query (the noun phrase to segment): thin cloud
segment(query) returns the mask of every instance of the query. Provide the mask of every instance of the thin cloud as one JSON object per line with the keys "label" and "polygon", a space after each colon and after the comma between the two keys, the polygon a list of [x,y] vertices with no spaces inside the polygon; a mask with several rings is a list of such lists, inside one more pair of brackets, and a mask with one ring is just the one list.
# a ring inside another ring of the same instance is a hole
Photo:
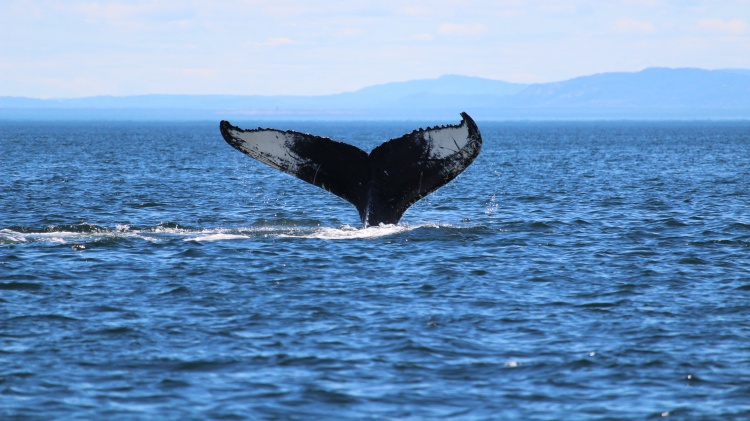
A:
{"label": "thin cloud", "polygon": [[401,13],[407,16],[420,17],[429,16],[435,14],[435,10],[433,8],[409,6],[401,9]]}
{"label": "thin cloud", "polygon": [[654,24],[648,21],[639,20],[624,18],[617,21],[615,27],[618,32],[633,34],[651,34],[657,31]]}
{"label": "thin cloud", "polygon": [[417,34],[412,36],[412,40],[413,39],[417,41],[431,41],[435,38],[432,34],[426,33],[420,33],[422,34]]}
{"label": "thin cloud", "polygon": [[255,44],[258,46],[271,47],[294,44],[297,42],[292,39],[287,37],[273,37],[275,38],[270,38],[263,42]]}
{"label": "thin cloud", "polygon": [[340,30],[335,34],[338,36],[344,38],[349,38],[363,36],[364,32],[361,28],[347,27]]}
{"label": "thin cloud", "polygon": [[216,76],[219,72],[219,69],[215,68],[184,68],[182,69],[177,69],[176,72],[183,76],[203,78]]}
{"label": "thin cloud", "polygon": [[523,15],[526,11],[527,10],[519,9],[502,9],[504,10],[499,10],[494,13],[499,17],[504,18],[512,18]]}
{"label": "thin cloud", "polygon": [[484,34],[487,30],[486,26],[480,23],[465,24],[453,23],[443,23],[438,29],[438,33],[442,35],[469,36],[475,36],[479,35]]}
{"label": "thin cloud", "polygon": [[139,26],[149,26],[155,23],[180,26],[185,27],[189,26],[191,15],[186,9],[176,9],[168,4],[152,3],[135,3],[111,2],[102,3],[90,2],[75,3],[64,9],[61,5],[53,6],[65,14],[68,10],[81,17],[88,23],[104,23],[112,25],[132,27]]}
{"label": "thin cloud", "polygon": [[126,20],[147,15],[155,8],[149,5],[144,5],[117,3],[79,3],[72,6],[70,9],[80,15],[85,16],[88,20],[100,21],[104,20],[109,21],[115,21]]}
{"label": "thin cloud", "polygon": [[567,14],[565,15],[575,14],[578,10],[577,6],[571,2],[559,2],[555,1],[547,4],[543,4],[540,6],[540,10],[547,13],[558,14]]}
{"label": "thin cloud", "polygon": [[657,5],[657,1],[655,0],[624,0],[625,5],[640,5],[652,7]]}
{"label": "thin cloud", "polygon": [[739,19],[721,20],[723,19],[703,19],[698,22],[698,27],[702,29],[726,34],[737,35],[745,34],[748,30],[748,23],[743,20]]}

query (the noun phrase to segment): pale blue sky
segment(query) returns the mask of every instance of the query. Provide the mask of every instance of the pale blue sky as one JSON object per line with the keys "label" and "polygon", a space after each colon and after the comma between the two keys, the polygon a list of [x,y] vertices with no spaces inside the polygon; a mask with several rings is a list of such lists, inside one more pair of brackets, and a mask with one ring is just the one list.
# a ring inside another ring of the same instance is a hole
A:
{"label": "pale blue sky", "polygon": [[164,1],[0,0],[0,96],[26,96],[47,98],[160,93],[175,94],[286,94],[311,95],[349,91],[373,84],[458,74],[518,82],[548,82],[608,71],[637,71],[647,67],[750,68],[750,0],[628,0],[594,1],[589,0],[489,1],[456,0],[338,1],[261,0]]}

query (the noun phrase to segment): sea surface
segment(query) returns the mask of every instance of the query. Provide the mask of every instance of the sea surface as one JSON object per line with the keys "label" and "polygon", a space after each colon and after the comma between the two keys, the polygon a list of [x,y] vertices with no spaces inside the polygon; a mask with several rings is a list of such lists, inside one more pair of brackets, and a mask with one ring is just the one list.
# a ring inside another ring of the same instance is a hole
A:
{"label": "sea surface", "polygon": [[[244,156],[223,142],[217,122],[0,122],[0,419],[374,419],[750,419],[750,122],[477,122],[485,143],[476,162],[454,181],[413,206],[398,225],[362,228],[355,208],[339,198]],[[264,126],[305,131],[354,144],[365,150],[429,123],[459,123],[455,122],[285,122],[231,121],[245,128]]]}

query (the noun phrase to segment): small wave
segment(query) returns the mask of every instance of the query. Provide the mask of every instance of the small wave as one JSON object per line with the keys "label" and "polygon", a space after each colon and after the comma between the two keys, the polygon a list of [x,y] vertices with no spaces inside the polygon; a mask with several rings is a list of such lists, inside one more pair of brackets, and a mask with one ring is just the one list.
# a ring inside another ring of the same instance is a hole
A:
{"label": "small wave", "polygon": [[18,232],[8,229],[2,229],[0,232],[0,245],[7,244],[11,244],[24,243],[28,241],[22,233]]}
{"label": "small wave", "polygon": [[22,282],[4,282],[0,284],[0,290],[10,290],[27,291],[31,291],[38,290],[42,289],[43,285],[38,283]]}
{"label": "small wave", "polygon": [[144,202],[140,203],[132,204],[132,207],[137,209],[146,208],[165,206],[165,204],[160,202]]}
{"label": "small wave", "polygon": [[50,225],[37,229],[23,228],[15,229],[4,229],[0,230],[0,244],[36,243],[61,244],[77,244],[89,242],[96,242],[121,236],[128,231],[119,226],[114,230],[100,226],[86,223],[78,224]]}
{"label": "small wave", "polygon": [[185,294],[190,293],[190,289],[184,286],[177,286],[177,287],[161,293],[158,295],[174,295]]}
{"label": "small wave", "polygon": [[175,222],[165,222],[159,224],[156,226],[146,230],[155,233],[180,234],[187,233],[194,231],[191,228],[183,226]]}
{"label": "small wave", "polygon": [[749,230],[750,230],[750,223],[736,222],[734,223],[733,223],[728,227],[730,231]]}
{"label": "small wave", "polygon": [[83,223],[79,224],[75,224],[53,225],[48,226],[42,231],[46,233],[64,234],[87,233],[101,233],[109,231],[107,228],[87,223]]}
{"label": "small wave", "polygon": [[251,224],[252,227],[277,228],[279,227],[294,228],[301,226],[319,226],[323,223],[316,219],[302,219],[282,218],[268,219],[260,218]]}
{"label": "small wave", "polygon": [[173,368],[176,372],[185,371],[213,371],[229,367],[237,363],[233,360],[223,360],[219,359],[215,360],[204,360],[183,361],[176,361]]}
{"label": "small wave", "polygon": [[44,321],[51,321],[72,322],[76,322],[81,321],[81,319],[64,315],[58,314],[35,314],[33,315],[24,315],[20,316],[12,317],[6,320],[15,321],[31,320]]}

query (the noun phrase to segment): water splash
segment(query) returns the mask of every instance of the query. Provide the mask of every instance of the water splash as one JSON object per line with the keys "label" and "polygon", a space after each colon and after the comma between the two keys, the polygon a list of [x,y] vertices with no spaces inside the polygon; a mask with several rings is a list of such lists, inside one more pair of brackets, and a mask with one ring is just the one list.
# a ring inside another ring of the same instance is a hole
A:
{"label": "water splash", "polygon": [[[394,225],[390,224],[388,225],[371,226],[366,228],[356,228],[346,225],[339,228],[330,228],[326,227],[313,229],[312,231],[308,232],[303,231],[290,234],[280,234],[279,237],[296,238],[311,238],[329,240],[336,240],[359,239],[376,238],[398,234],[427,226],[427,225],[408,226],[404,225]],[[428,225],[430,226],[437,227],[436,225]]]}
{"label": "water splash", "polygon": [[118,223],[113,229],[98,226],[95,230],[81,228],[73,225],[51,226],[38,230],[12,229],[0,229],[0,245],[26,243],[32,242],[54,244],[80,244],[91,243],[103,240],[136,239],[152,242],[161,242],[173,240],[204,242],[229,241],[249,239],[262,237],[334,240],[368,239],[389,236],[426,228],[458,228],[451,225],[440,225],[431,223],[415,225],[383,225],[364,228],[357,228],[347,225],[336,227],[282,226],[254,226],[239,228],[194,228],[172,223],[167,223],[149,227],[140,228]]}

